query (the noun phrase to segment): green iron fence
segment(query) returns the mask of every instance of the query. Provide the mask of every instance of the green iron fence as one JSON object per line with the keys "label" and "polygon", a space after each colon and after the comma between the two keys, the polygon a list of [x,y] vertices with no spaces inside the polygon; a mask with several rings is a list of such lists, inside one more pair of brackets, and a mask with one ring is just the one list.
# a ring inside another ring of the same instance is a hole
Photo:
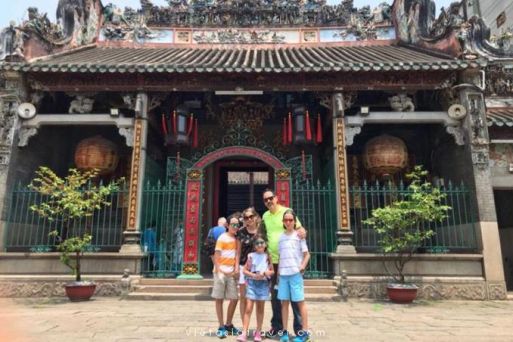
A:
{"label": "green iron fence", "polygon": [[62,237],[86,233],[92,234],[92,243],[89,251],[118,251],[122,243],[122,235],[126,222],[128,206],[128,190],[125,184],[120,189],[109,196],[108,201],[112,204],[94,212],[92,217],[74,220],[65,226],[60,219],[51,222],[30,210],[30,206],[46,200],[47,196],[40,194],[24,185],[18,184],[13,191],[9,208],[6,227],[5,245],[8,252],[46,252],[55,251],[56,241],[54,237],[49,237],[50,231],[57,230]]}
{"label": "green iron fence", "polygon": [[302,183],[298,182],[293,183],[292,190],[292,207],[307,230],[307,237],[311,260],[307,271],[304,277],[313,278],[327,278],[331,276],[332,272],[330,264],[329,254],[336,250],[336,232],[337,228],[336,207],[336,193],[335,188],[332,183],[328,181],[326,185],[322,185],[319,181],[315,182],[307,181]]}
{"label": "green iron fence", "polygon": [[[442,203],[451,207],[446,219],[438,223],[423,223],[421,229],[429,227],[435,231],[435,235],[422,246],[418,251],[429,253],[473,253],[477,251],[475,225],[476,219],[472,199],[472,192],[463,185],[455,186],[449,181],[447,186],[439,188],[446,196]],[[350,197],[350,213],[351,225],[354,235],[355,246],[359,252],[375,252],[379,250],[378,243],[379,237],[373,228],[366,225],[362,222],[370,217],[373,209],[383,207],[395,201],[404,199],[410,192],[401,182],[397,187],[391,183],[385,185],[377,183],[370,185],[364,182],[363,186],[351,187],[349,191]]]}
{"label": "green iron fence", "polygon": [[179,274],[182,268],[183,244],[185,201],[185,182],[173,183],[162,184],[158,181],[156,185],[146,184],[143,189],[141,226],[141,248],[146,252],[147,256],[143,259],[142,270],[143,275],[149,277],[173,277]]}

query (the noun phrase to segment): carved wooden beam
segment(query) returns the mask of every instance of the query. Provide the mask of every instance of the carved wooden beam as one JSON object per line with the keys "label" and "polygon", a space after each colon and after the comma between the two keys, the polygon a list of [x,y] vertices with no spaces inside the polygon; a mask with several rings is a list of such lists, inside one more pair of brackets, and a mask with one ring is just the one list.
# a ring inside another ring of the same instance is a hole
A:
{"label": "carved wooden beam", "polygon": [[449,79],[453,78],[453,71],[433,71],[429,72],[417,71],[413,72],[397,71],[391,72],[302,73],[266,73],[257,74],[247,73],[217,74],[209,73],[165,74],[161,73],[145,74],[52,73],[50,78],[47,73],[31,73],[29,79],[33,89],[49,91],[72,91],[76,92],[107,91],[125,92],[142,91],[168,92],[173,91],[200,91],[231,90],[241,87],[254,90],[273,91],[341,91],[345,92],[363,90],[403,90],[442,89]]}

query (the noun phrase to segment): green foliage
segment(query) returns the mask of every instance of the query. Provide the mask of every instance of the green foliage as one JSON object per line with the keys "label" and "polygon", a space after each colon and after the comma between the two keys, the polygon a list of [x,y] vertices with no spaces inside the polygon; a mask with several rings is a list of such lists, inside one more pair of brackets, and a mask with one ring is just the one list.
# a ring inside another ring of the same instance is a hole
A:
{"label": "green foliage", "polygon": [[[62,178],[49,168],[42,166],[36,171],[36,175],[28,187],[42,194],[46,200],[29,208],[51,222],[59,221],[63,223],[64,231],[68,233],[73,231],[72,226],[75,221],[83,218],[92,217],[95,211],[110,205],[108,198],[110,194],[118,190],[122,179],[105,185],[94,185],[93,181],[98,177],[98,170],[82,171],[75,169],[70,169],[67,176]],[[92,236],[87,233],[76,236],[61,236],[62,233],[55,229],[48,235],[55,237],[58,242],[57,249],[61,254],[60,260],[73,271],[77,281],[81,281],[80,264],[80,259],[85,251],[90,247]],[[69,256],[75,254],[74,259]]]}
{"label": "green foliage", "polygon": [[425,227],[432,222],[439,222],[446,218],[450,207],[442,204],[445,194],[426,180],[428,173],[420,166],[415,166],[414,170],[405,177],[411,180],[407,193],[404,199],[395,201],[385,207],[373,210],[372,217],[363,222],[368,225],[373,227],[379,235],[379,244],[384,254],[389,256],[393,261],[396,272],[390,272],[395,280],[404,284],[405,279],[403,271],[406,263],[411,260],[412,255],[423,242],[435,234],[433,230]]}

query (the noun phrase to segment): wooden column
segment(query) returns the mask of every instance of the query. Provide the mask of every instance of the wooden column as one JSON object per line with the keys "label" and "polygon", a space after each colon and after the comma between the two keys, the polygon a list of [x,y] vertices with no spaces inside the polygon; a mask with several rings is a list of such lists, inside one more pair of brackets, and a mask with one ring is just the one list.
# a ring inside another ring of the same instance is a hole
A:
{"label": "wooden column", "polygon": [[337,237],[337,253],[352,254],[357,253],[353,244],[353,234],[351,230],[349,216],[349,200],[347,162],[345,140],[344,113],[344,95],[341,93],[335,93],[332,97],[333,136],[334,146],[334,156],[335,174],[337,194],[337,220],[338,224]]}
{"label": "wooden column", "polygon": [[146,93],[141,93],[137,95],[135,111],[136,115],[134,126],[134,138],[132,154],[131,173],[129,187],[129,201],[127,227],[123,234],[124,241],[120,251],[122,253],[141,253],[140,241],[141,229],[141,207],[144,179],[146,148],[148,125],[147,119],[148,103],[148,98]]}

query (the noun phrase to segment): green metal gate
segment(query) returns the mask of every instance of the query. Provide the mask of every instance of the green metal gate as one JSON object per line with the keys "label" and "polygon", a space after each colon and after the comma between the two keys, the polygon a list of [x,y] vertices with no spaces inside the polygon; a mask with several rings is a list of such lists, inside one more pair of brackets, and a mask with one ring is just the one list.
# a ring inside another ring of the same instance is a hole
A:
{"label": "green metal gate", "polygon": [[164,185],[159,182],[155,185],[148,183],[143,187],[141,230],[141,246],[143,250],[147,255],[143,260],[142,270],[143,276],[154,277],[174,277],[181,272],[182,266],[183,248],[184,218],[185,187],[182,182],[176,183],[170,182]]}
{"label": "green metal gate", "polygon": [[55,237],[48,236],[51,231],[56,230],[63,236],[80,235],[87,233],[92,234],[92,242],[88,252],[95,252],[99,251],[108,252],[118,251],[122,243],[122,235],[126,222],[128,198],[128,188],[124,182],[120,189],[108,196],[107,201],[111,204],[95,211],[92,217],[77,219],[66,225],[58,218],[52,222],[45,218],[41,217],[29,207],[47,200],[47,196],[43,195],[23,184],[17,184],[11,194],[6,222],[5,243],[6,252],[50,252],[55,251],[57,242]]}
{"label": "green metal gate", "polygon": [[[165,174],[166,183],[159,181],[157,176],[151,177],[150,174],[160,174],[151,168],[147,169],[146,176],[150,180],[143,186],[141,221],[141,246],[146,255],[142,263],[142,274],[147,277],[176,277],[182,270],[184,231],[185,195],[185,172],[192,164],[188,159],[168,157]],[[155,163],[153,169],[157,167]]]}
{"label": "green metal gate", "polygon": [[[449,182],[447,186],[440,187],[441,192],[446,195],[443,204],[451,207],[446,218],[442,222],[424,223],[425,228],[429,227],[435,231],[435,235],[422,246],[419,251],[429,253],[477,253],[476,225],[476,213],[473,208],[472,193],[463,183],[456,186]],[[378,241],[379,237],[375,230],[362,222],[370,217],[374,209],[383,207],[395,201],[404,199],[411,191],[401,182],[398,186],[391,183],[385,184],[376,183],[371,184],[365,183],[361,186],[352,186],[349,191],[351,227],[353,231],[355,246],[359,252],[379,252]]]}
{"label": "green metal gate", "polygon": [[308,180],[304,182],[295,181],[292,186],[292,207],[297,213],[299,218],[304,226],[307,230],[307,237],[311,260],[307,271],[304,277],[311,278],[328,278],[333,274],[329,254],[336,250],[336,233],[337,229],[336,206],[336,191],[334,185],[329,181],[323,186],[320,181],[314,182]]}

